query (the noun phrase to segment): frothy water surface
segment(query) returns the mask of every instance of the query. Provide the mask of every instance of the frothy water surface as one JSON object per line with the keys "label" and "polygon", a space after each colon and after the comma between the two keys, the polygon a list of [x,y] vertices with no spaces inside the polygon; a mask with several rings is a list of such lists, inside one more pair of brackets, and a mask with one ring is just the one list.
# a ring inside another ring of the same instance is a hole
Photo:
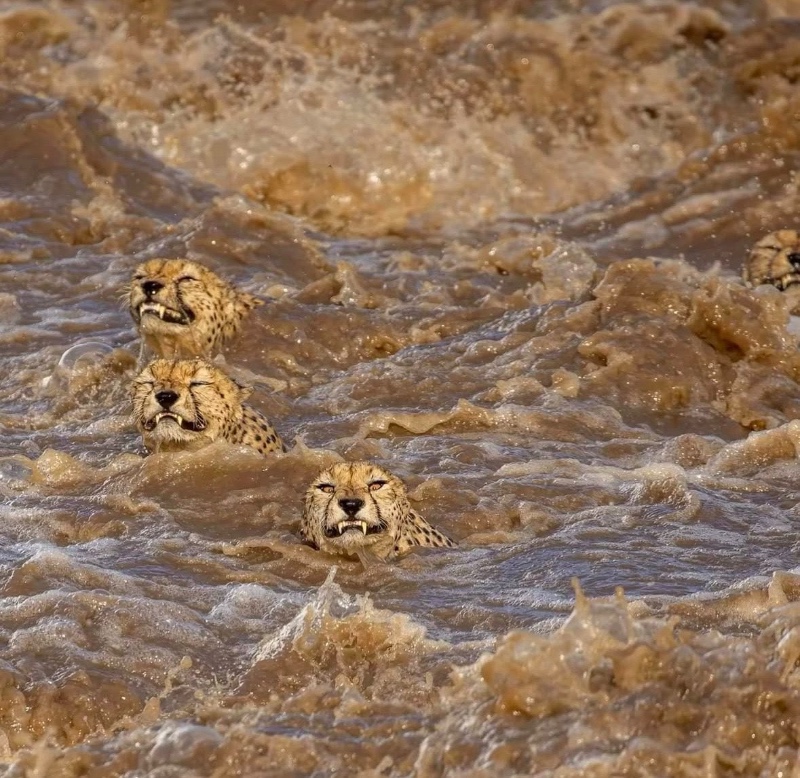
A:
{"label": "frothy water surface", "polygon": [[[0,756],[6,776],[517,776],[779,776],[799,770],[800,576],[796,573],[800,426],[800,358],[786,303],[776,290],[744,288],[738,272],[751,244],[770,230],[796,226],[800,101],[795,84],[800,7],[790,0],[725,3],[415,3],[283,2],[12,2],[0,9],[1,248],[0,525]],[[216,444],[196,453],[146,456],[130,419],[128,390],[139,347],[121,297],[136,264],[160,256],[191,257],[266,300],[224,354],[225,369],[256,388],[249,401],[272,420],[291,450],[266,460],[252,450]],[[394,564],[368,566],[319,554],[297,538],[302,493],[319,468],[339,459],[375,459],[406,480],[414,507],[459,543],[458,549],[416,551]]]}

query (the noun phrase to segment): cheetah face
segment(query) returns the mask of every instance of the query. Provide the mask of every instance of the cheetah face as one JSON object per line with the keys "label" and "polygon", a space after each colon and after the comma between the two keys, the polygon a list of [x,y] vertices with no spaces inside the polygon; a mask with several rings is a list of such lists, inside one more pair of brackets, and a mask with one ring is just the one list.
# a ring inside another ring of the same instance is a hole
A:
{"label": "cheetah face", "polygon": [[800,236],[796,230],[781,230],[769,234],[756,243],[749,255],[743,271],[744,280],[755,287],[761,284],[770,284],[782,291],[790,291],[793,298],[797,298],[794,311],[800,303]]}
{"label": "cheetah face", "polygon": [[243,415],[242,401],[249,392],[210,364],[200,359],[175,361],[158,359],[151,362],[134,380],[132,392],[135,421],[148,450],[197,448],[222,437],[226,428],[239,422]]}
{"label": "cheetah face", "polygon": [[130,313],[142,336],[160,357],[188,357],[206,355],[219,348],[224,340],[235,333],[241,319],[249,310],[262,303],[256,297],[237,290],[206,267],[193,261],[177,259],[154,259],[140,265],[135,271],[127,293]]}
{"label": "cheetah face", "polygon": [[368,462],[336,463],[320,473],[306,492],[305,500],[304,521],[311,531],[306,534],[323,550],[345,553],[381,542],[393,542],[392,538],[398,531],[401,519],[410,509],[404,484],[397,477],[380,467]]}

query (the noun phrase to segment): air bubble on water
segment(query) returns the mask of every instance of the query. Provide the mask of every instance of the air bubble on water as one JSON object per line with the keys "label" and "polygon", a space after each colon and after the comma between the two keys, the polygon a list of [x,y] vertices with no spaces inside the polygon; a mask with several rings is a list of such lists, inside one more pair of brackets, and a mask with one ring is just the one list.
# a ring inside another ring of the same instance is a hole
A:
{"label": "air bubble on water", "polygon": [[42,386],[46,388],[55,386],[64,381],[68,381],[69,377],[79,371],[90,367],[101,362],[113,350],[112,346],[101,341],[82,341],[68,348],[61,356],[52,374],[42,379]]}
{"label": "air bubble on water", "polygon": [[113,351],[113,347],[101,341],[85,341],[72,346],[63,353],[57,365],[57,369],[76,370],[89,363],[100,360],[109,353]]}
{"label": "air bubble on water", "polygon": [[6,483],[10,483],[22,481],[27,481],[30,477],[33,469],[31,463],[21,457],[12,456],[0,458],[0,482]]}

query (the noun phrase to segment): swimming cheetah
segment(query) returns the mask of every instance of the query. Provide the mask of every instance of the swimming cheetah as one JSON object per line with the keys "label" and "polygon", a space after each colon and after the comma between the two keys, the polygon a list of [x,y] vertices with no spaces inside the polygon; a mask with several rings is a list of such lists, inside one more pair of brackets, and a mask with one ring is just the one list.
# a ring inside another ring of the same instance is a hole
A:
{"label": "swimming cheetah", "polygon": [[406,487],[400,479],[383,468],[366,461],[338,463],[320,472],[306,492],[301,527],[301,537],[315,548],[331,553],[357,556],[363,561],[371,556],[386,560],[404,553],[415,546],[451,547],[456,545],[451,539],[436,529],[410,507]]}
{"label": "swimming cheetah", "polygon": [[263,454],[286,450],[284,444],[266,417],[242,403],[252,390],[241,386],[216,367],[201,359],[171,361],[158,359],[149,363],[135,379],[132,388],[135,421],[147,449],[152,452],[197,449],[218,439],[249,446]]}
{"label": "swimming cheetah", "polygon": [[236,333],[244,316],[264,301],[237,289],[200,263],[183,259],[154,259],[137,266],[127,291],[129,310],[145,346],[149,347],[157,356],[171,359],[213,355],[223,343]]}
{"label": "swimming cheetah", "polygon": [[792,313],[800,313],[800,236],[796,230],[780,230],[769,234],[757,242],[751,251],[743,269],[744,280],[750,285],[771,284],[779,289],[790,293],[792,302]]}

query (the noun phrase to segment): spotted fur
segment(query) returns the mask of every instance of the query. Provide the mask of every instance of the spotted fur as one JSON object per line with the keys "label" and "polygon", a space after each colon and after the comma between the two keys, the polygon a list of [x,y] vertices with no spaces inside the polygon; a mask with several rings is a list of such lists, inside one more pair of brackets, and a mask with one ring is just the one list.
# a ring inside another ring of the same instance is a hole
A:
{"label": "spotted fur", "polygon": [[330,553],[361,556],[364,551],[381,559],[389,559],[401,555],[416,546],[453,547],[455,542],[435,528],[410,507],[405,486],[401,480],[385,469],[366,461],[338,463],[320,472],[306,492],[301,527],[301,538],[316,548]]}
{"label": "spotted fur", "polygon": [[156,359],[149,363],[134,380],[132,391],[135,422],[149,451],[195,450],[218,439],[248,446],[266,455],[278,451],[286,451],[283,442],[266,417],[242,402],[252,391],[238,384],[215,366],[201,359],[185,360]]}
{"label": "spotted fur", "polygon": [[127,291],[129,310],[145,346],[159,357],[174,358],[208,357],[218,351],[226,340],[235,335],[245,314],[263,302],[250,294],[239,290],[200,263],[182,259],[154,259],[137,266]]}
{"label": "spotted fur", "polygon": [[744,280],[750,285],[770,284],[782,291],[789,291],[797,300],[792,309],[792,313],[800,313],[800,236],[796,230],[781,230],[769,234],[757,242],[751,251],[743,269]]}

